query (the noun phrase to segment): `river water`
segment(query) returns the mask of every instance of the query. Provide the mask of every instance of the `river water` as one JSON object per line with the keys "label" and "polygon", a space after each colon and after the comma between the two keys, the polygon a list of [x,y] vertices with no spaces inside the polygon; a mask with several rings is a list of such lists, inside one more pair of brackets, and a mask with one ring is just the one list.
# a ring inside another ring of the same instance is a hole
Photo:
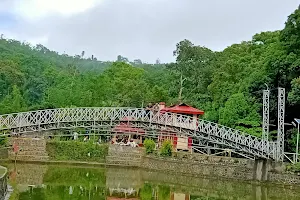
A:
{"label": "river water", "polygon": [[13,186],[14,190],[13,195],[15,200],[122,200],[126,199],[131,200],[300,200],[300,189],[295,186],[288,186],[269,184],[260,185],[260,184],[240,182],[231,180],[222,180],[214,177],[208,178],[198,178],[190,176],[177,175],[173,175],[161,172],[147,171],[138,169],[118,168],[80,167],[70,166],[46,165],[19,164],[15,165],[8,165],[9,177],[9,183]]}

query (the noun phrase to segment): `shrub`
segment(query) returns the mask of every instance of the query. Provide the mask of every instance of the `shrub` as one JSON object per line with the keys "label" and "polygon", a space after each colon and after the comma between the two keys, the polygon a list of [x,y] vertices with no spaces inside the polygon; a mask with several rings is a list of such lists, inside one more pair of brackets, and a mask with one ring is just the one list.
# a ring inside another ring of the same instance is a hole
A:
{"label": "shrub", "polygon": [[154,187],[149,183],[144,183],[144,184],[140,191],[140,196],[141,200],[151,200],[153,199],[152,194]]}
{"label": "shrub", "polygon": [[286,166],[286,170],[289,171],[296,173],[299,173],[300,171],[300,163],[298,162],[299,163],[291,164]]}
{"label": "shrub", "polygon": [[159,191],[158,195],[158,199],[163,200],[169,200],[170,198],[170,186],[168,185],[159,185],[158,187]]}
{"label": "shrub", "polygon": [[95,144],[91,142],[68,141],[49,141],[51,142],[47,142],[47,146],[46,147],[49,157],[54,160],[72,160],[87,161],[91,161],[104,162],[107,154],[108,154],[108,145],[104,144],[98,145],[100,144]]}
{"label": "shrub", "polygon": [[148,154],[153,153],[153,152],[155,148],[155,142],[151,139],[146,139],[144,142],[144,146],[146,150],[147,155]]}
{"label": "shrub", "polygon": [[172,151],[173,147],[171,141],[169,140],[165,140],[162,145],[161,149],[160,150],[160,154],[163,156],[170,156],[172,155]]}
{"label": "shrub", "polygon": [[0,138],[0,147],[6,147],[8,143],[8,138],[5,136],[6,137],[2,136]]}

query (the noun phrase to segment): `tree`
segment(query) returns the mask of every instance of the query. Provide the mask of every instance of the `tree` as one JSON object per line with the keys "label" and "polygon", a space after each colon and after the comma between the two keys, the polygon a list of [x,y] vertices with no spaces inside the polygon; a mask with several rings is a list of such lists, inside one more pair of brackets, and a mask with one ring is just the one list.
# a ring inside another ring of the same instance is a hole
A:
{"label": "tree", "polygon": [[120,62],[125,62],[125,63],[129,62],[128,58],[124,57],[120,55],[117,56],[117,61]]}
{"label": "tree", "polygon": [[282,44],[287,51],[288,53],[292,53],[299,54],[300,52],[300,47],[299,49],[300,43],[300,10],[298,7],[288,18],[288,19],[285,24],[285,28],[281,31],[280,39],[282,43]]}
{"label": "tree", "polygon": [[146,95],[148,88],[147,84],[143,78],[144,70],[139,68],[136,68],[128,64],[121,62],[114,62],[111,67],[104,72],[102,77],[105,81],[108,87],[107,95],[110,94],[110,100],[113,100],[117,105],[115,106],[135,106],[139,107],[143,105],[145,101]]}
{"label": "tree", "polygon": [[[205,94],[207,91],[207,87],[211,80],[211,76],[213,67],[211,64],[214,59],[215,53],[207,48],[199,46],[195,46],[194,44],[187,40],[183,40],[177,44],[176,49],[173,53],[176,58],[176,63],[167,64],[167,68],[177,77],[176,88],[178,88],[179,96],[184,101],[186,101],[188,96],[190,97],[193,96],[194,101],[201,101],[201,97],[192,95],[197,94]],[[185,88],[185,90],[182,89]]]}
{"label": "tree", "polygon": [[0,103],[0,110],[1,114],[9,113],[26,111],[27,110],[27,106],[25,101],[16,85],[14,85],[13,88],[12,93],[6,96]]}
{"label": "tree", "polygon": [[290,93],[289,91],[288,98],[289,102],[294,105],[296,104],[300,104],[300,77],[293,79],[291,83],[292,85],[292,89]]}
{"label": "tree", "polygon": [[159,57],[157,60],[156,58],[156,63],[157,65],[161,64]]}
{"label": "tree", "polygon": [[169,100],[168,95],[168,91],[162,87],[156,85],[152,88],[149,88],[148,92],[148,96],[147,101],[150,102],[168,102]]}
{"label": "tree", "polygon": [[0,61],[0,100],[2,99],[12,91],[12,88],[13,84],[19,85],[20,87],[24,80],[24,75],[21,71],[18,65],[12,61],[7,60],[4,60]]}
{"label": "tree", "polygon": [[81,58],[83,58],[85,54],[85,51],[82,51],[81,56]]}
{"label": "tree", "polygon": [[141,59],[135,59],[134,62],[135,65],[139,65],[143,63],[142,62]]}
{"label": "tree", "polygon": [[246,100],[245,96],[241,93],[237,93],[232,95],[225,104],[225,107],[220,110],[220,119],[219,121],[220,123],[233,128],[238,128],[242,130],[248,130],[245,128],[255,128],[255,130],[259,132],[258,133],[254,132],[251,133],[259,137],[261,130],[256,128],[260,126],[260,117],[257,111],[258,109],[258,105],[252,102]]}

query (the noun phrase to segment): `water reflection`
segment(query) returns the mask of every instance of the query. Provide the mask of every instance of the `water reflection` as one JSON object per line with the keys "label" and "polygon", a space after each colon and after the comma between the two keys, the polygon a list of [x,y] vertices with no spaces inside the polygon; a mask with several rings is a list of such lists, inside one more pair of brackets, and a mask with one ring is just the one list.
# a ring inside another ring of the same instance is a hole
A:
{"label": "water reflection", "polygon": [[296,200],[300,199],[300,194],[299,189],[294,186],[270,185],[263,185],[224,180],[202,178],[173,175],[157,172],[133,169],[115,168],[105,168],[107,169],[58,166],[38,165],[21,164],[16,166],[8,166],[10,181],[18,193],[18,200],[69,200],[73,199],[84,200],[177,200]]}

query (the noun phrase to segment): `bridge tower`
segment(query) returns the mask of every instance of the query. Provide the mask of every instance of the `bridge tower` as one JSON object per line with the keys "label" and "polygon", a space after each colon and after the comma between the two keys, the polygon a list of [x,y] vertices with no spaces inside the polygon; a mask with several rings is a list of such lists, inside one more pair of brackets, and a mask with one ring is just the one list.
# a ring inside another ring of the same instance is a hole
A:
{"label": "bridge tower", "polygon": [[267,140],[268,142],[269,130],[269,109],[270,95],[270,91],[268,88],[267,90],[263,90],[263,123],[262,138],[263,140]]}
{"label": "bridge tower", "polygon": [[279,161],[283,161],[284,157],[284,126],[285,108],[285,89],[279,87],[278,90],[278,130],[277,135],[276,160]]}

